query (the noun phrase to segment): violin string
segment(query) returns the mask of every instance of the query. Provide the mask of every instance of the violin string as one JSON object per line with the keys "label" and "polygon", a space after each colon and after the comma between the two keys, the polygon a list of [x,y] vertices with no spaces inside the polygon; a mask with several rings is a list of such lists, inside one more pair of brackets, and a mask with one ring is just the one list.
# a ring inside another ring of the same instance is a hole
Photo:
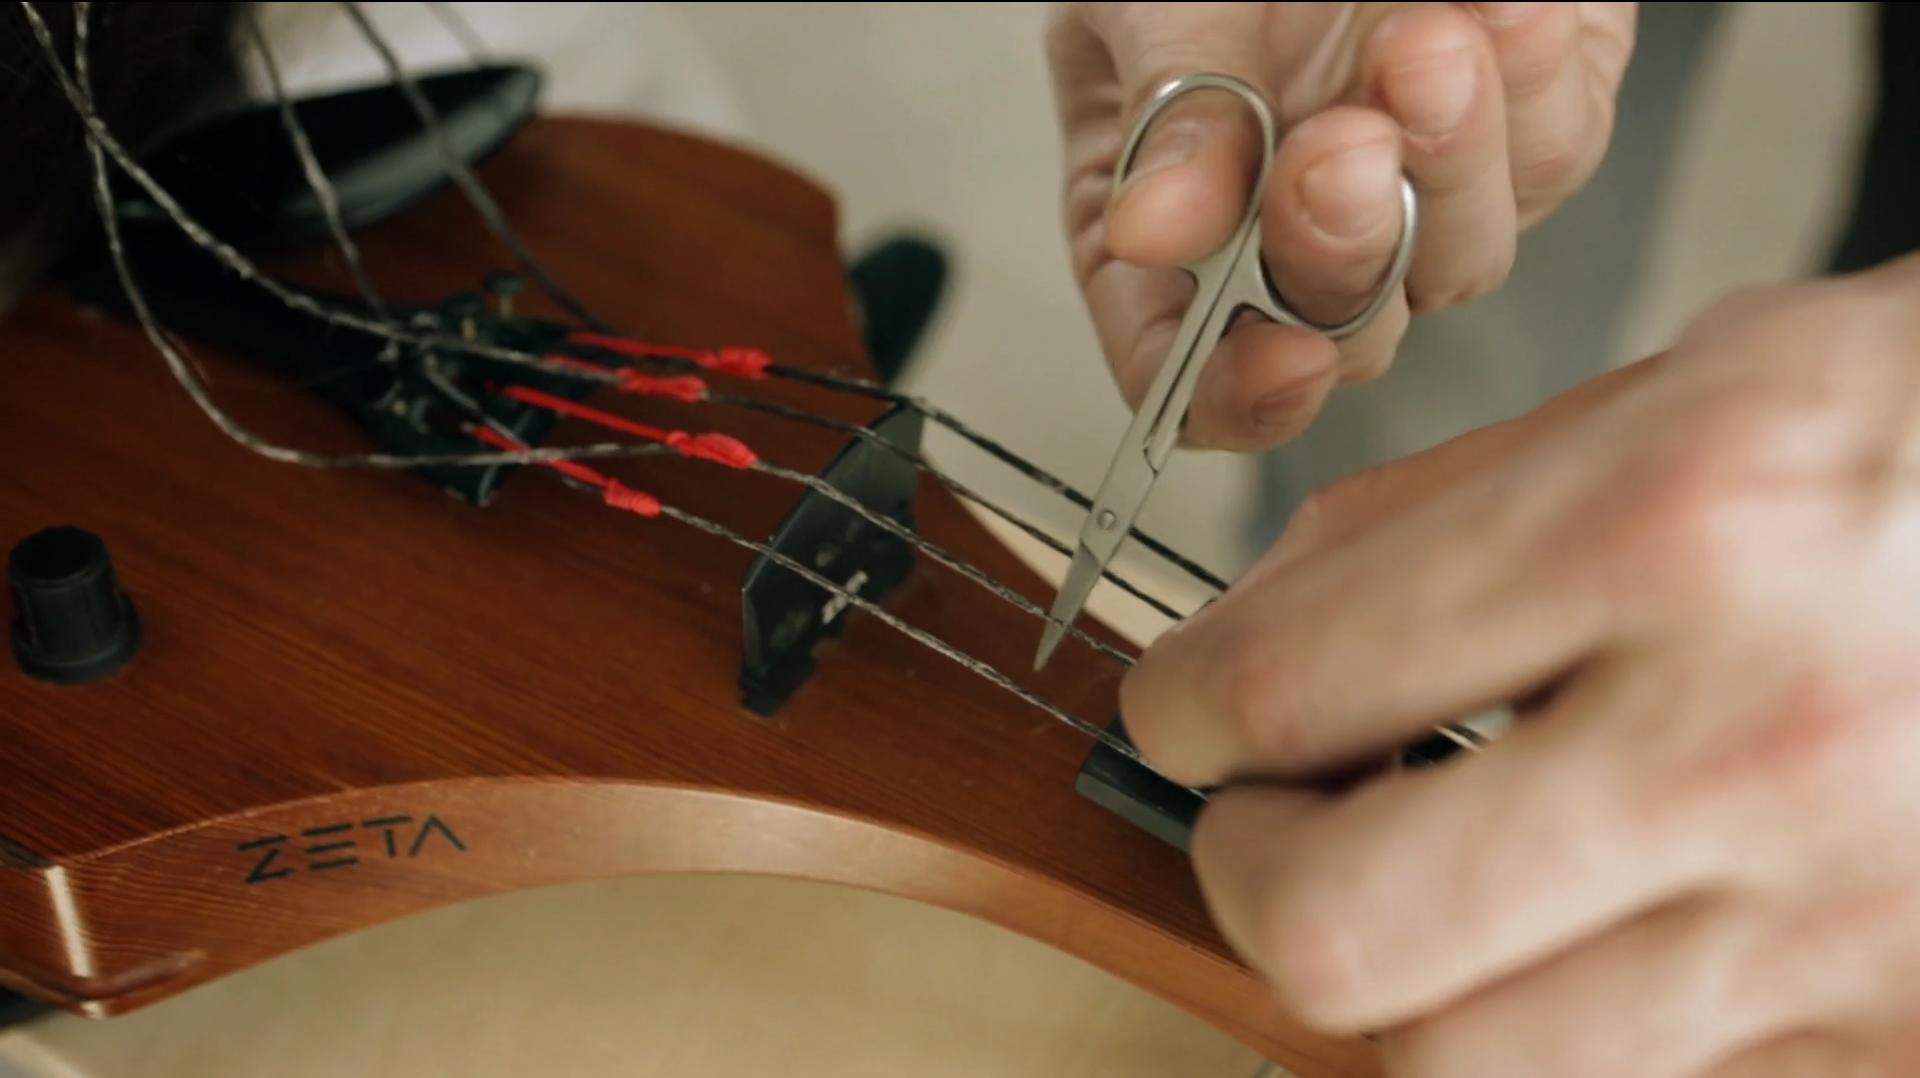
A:
{"label": "violin string", "polygon": [[483,39],[473,26],[453,5],[442,0],[426,0],[424,5],[460,44],[474,66],[478,67],[487,63],[491,57]]}
{"label": "violin string", "polygon": [[[771,375],[858,395],[910,408],[986,452],[1036,483],[1067,499],[1083,510],[1091,509],[1092,500],[1069,484],[975,430],[951,413],[924,399],[897,391],[866,379],[773,364],[766,369]],[[1222,592],[1229,586],[1223,579],[1136,528],[1129,531],[1129,537],[1215,591]]]}
{"label": "violin string", "polygon": [[[258,437],[230,417],[211,400],[181,351],[172,345],[134,280],[112,203],[105,139],[99,137],[86,52],[89,6],[76,4],[74,90],[88,124],[88,148],[94,175],[94,195],[117,274],[142,327],[195,403],[232,439],[272,459],[309,466],[418,467],[425,463],[540,463],[586,455],[629,456],[658,451],[662,447],[619,445],[435,456],[379,454],[358,454],[330,457],[282,447]],[[971,670],[1082,733],[1148,767],[1131,746],[1014,682],[1004,673],[891,614],[845,588],[833,584],[769,546],[750,540],[724,525],[671,507],[662,507],[667,516],[757,552]],[[31,3],[21,4],[40,45],[57,58],[49,30]],[[814,476],[788,472],[792,476],[840,501],[845,495]],[[956,570],[956,560],[923,538],[908,536]],[[1026,601],[1001,588],[1002,597]],[[1119,654],[1087,637],[1097,647]]]}
{"label": "violin string", "polygon": [[[958,497],[974,503],[1060,555],[1071,556],[1074,550],[1037,526],[1021,518],[940,469],[918,453],[870,429],[773,401],[732,395],[706,388],[700,400],[773,415],[855,437],[879,446],[935,479]],[[999,459],[1086,509],[1091,504],[1084,494],[989,440],[976,436]],[[1196,577],[1217,596],[1227,585],[1204,569],[1186,560],[1135,527],[1128,535]],[[660,369],[682,373],[704,372],[707,368],[685,357],[622,352],[616,361],[624,367],[639,361]],[[1183,614],[1125,579],[1110,567],[1103,568],[1100,576],[1171,620],[1180,620]],[[848,380],[848,384],[862,384],[876,400],[891,400],[926,419],[931,404],[913,407],[914,399],[872,384]],[[598,354],[607,354],[607,348],[587,345]],[[769,363],[763,370],[771,374],[780,365]]]}
{"label": "violin string", "polygon": [[[584,323],[604,333],[612,330],[562,289],[537,260],[485,186],[452,148],[438,117],[392,47],[356,3],[346,0],[341,4],[374,49],[424,125],[432,134],[443,164],[493,234],[537,280],[543,290]],[[872,398],[916,411],[1039,484],[1072,501],[1081,510],[1091,509],[1092,500],[1056,477],[973,429],[955,416],[924,399],[890,389],[870,380],[774,364],[766,370],[772,376]],[[1226,581],[1163,544],[1136,530],[1129,533],[1142,545],[1219,593],[1227,589]]]}
{"label": "violin string", "polygon": [[[550,373],[605,382],[616,381],[617,375],[596,376],[578,368],[556,364],[529,353],[480,347],[458,338],[415,334],[387,321],[368,321],[330,309],[279,284],[238,252],[221,243],[194,220],[113,140],[93,113],[90,93],[73,95],[96,140],[193,241],[243,277],[260,285],[292,308],[326,321],[375,334],[397,345],[471,353],[518,362]],[[251,449],[276,460],[316,467],[371,467],[395,469],[433,465],[540,463],[556,460],[630,455],[630,450],[611,444],[514,452],[504,451],[423,455],[371,454],[324,456],[272,444],[244,429],[218,409],[193,378],[182,373],[189,360],[181,359],[175,371],[195,401],[222,430]],[[866,438],[900,455],[959,495],[968,498],[1059,553],[1070,553],[1065,545],[931,465],[925,458],[871,431],[803,411],[744,398],[718,398],[721,402],[769,411]],[[1105,577],[1168,618],[1181,617],[1173,607],[1109,570]],[[1000,457],[1052,481],[1050,485],[1085,503],[1085,497],[1001,448]],[[52,48],[44,24],[30,4],[22,3],[43,47]],[[151,337],[156,328],[149,309],[141,315]],[[124,251],[115,248],[116,269],[123,268]],[[156,347],[172,353],[172,347],[156,339]]]}
{"label": "violin string", "polygon": [[720,524],[663,504],[661,514],[709,534],[748,549],[842,599],[866,613],[1051,716],[1077,732],[1092,739],[1159,775],[1134,747],[1096,725],[1069,712],[1034,691],[1018,684],[997,668],[971,656],[951,644],[889,612],[846,587],[833,583],[767,544],[756,541]]}
{"label": "violin string", "polygon": [[[824,478],[772,463],[736,441],[731,452],[691,450],[702,438],[690,438],[683,432],[656,429],[628,421],[625,417],[552,396],[526,386],[511,386],[504,393],[514,400],[589,423],[663,442],[668,446],[689,446],[688,458],[766,475],[797,484],[843,507],[959,575],[965,576],[988,594],[1048,623],[1053,619],[1040,606],[927,537],[847,493]],[[1133,665],[1132,656],[1068,624],[1068,634],[1125,667]],[[495,434],[514,435],[510,430],[495,430]],[[469,410],[478,413],[478,405],[467,404]]]}
{"label": "violin string", "polygon": [[[254,434],[213,401],[183,349],[177,348],[158,322],[131,272],[113,205],[105,150],[101,140],[89,138],[86,143],[93,168],[93,193],[116,274],[146,335],[194,403],[229,438],[268,459],[310,467],[417,468],[426,465],[530,464],[579,457],[624,457],[650,454],[656,449],[624,444],[605,444],[561,450],[535,449],[513,452],[403,455],[370,453],[328,456],[282,446]],[[70,77],[62,65],[58,74],[73,81],[74,88],[92,112],[92,90],[87,50],[91,8],[84,0],[75,4],[74,67]],[[33,33],[52,60],[59,57],[47,24],[30,2],[21,3]]]}
{"label": "violin string", "polygon": [[89,140],[97,143],[118,168],[139,186],[186,237],[241,279],[260,288],[291,309],[335,326],[354,329],[390,341],[419,348],[434,348],[533,368],[554,376],[607,383],[619,380],[617,375],[592,373],[529,353],[442,334],[423,334],[350,313],[286,286],[202,225],[139,163],[100,118],[90,93],[83,93],[54,44],[46,22],[30,0],[19,0],[35,39],[47,59],[60,88],[81,119]]}
{"label": "violin string", "polygon": [[[329,457],[273,444],[247,430],[210,400],[199,379],[183,371],[189,360],[163,335],[124,261],[124,249],[114,222],[108,222],[110,246],[122,280],[152,341],[169,359],[193,399],[231,438],[271,459],[315,467],[416,467],[431,464],[534,463],[583,457],[643,455],[635,447],[610,444],[564,449],[454,453],[434,455],[358,454]],[[848,506],[903,538],[930,557],[1023,610],[1051,621],[1048,615],[1031,602],[934,543],[869,510],[815,476],[783,469],[782,473]],[[471,417],[500,429],[481,407],[453,391],[443,380],[435,387]],[[1132,657],[1071,626],[1071,633],[1100,652],[1129,665]],[[343,251],[355,250],[336,214],[327,214],[328,223]],[[1175,618],[1173,610],[1128,584],[1126,588]],[[276,78],[270,80],[285,105],[283,84]],[[915,463],[937,476],[941,475],[914,454]],[[995,505],[989,507],[1008,519],[1025,524]],[[909,452],[885,439],[878,439],[903,454]],[[848,430],[872,436],[872,432],[846,425]],[[83,91],[90,101],[91,90],[83,86]],[[330,190],[322,172],[321,185]],[[314,172],[320,172],[317,161],[313,161]],[[1035,534],[1045,534],[1026,524]],[[291,123],[299,130],[297,117]]]}
{"label": "violin string", "polygon": [[[929,401],[865,379],[770,363],[763,368],[764,375],[868,398],[912,411],[962,438],[1035,483],[1055,493],[1084,510],[1091,508],[1092,500],[1077,488],[970,427],[962,420]],[[1227,582],[1135,526],[1129,529],[1128,537],[1212,590],[1215,595],[1227,590]],[[661,369],[683,372],[702,372],[705,368],[681,356],[622,353],[622,360],[637,360]],[[784,407],[776,413],[803,422],[834,428],[834,421],[804,410]],[[707,399],[772,412],[765,402],[749,403],[744,399],[709,393]],[[925,468],[958,494],[961,489],[948,477],[930,467]],[[922,459],[882,438],[880,442],[915,460]],[[1072,553],[1063,546],[1047,542],[1062,553]]]}
{"label": "violin string", "polygon": [[285,131],[300,163],[304,178],[322,212],[333,241],[341,253],[353,281],[370,308],[382,322],[392,323],[391,315],[367,271],[357,244],[344,226],[336,190],[318,160],[306,130],[285,88],[275,54],[259,23],[257,12],[250,4],[241,16],[249,37],[259,55]]}
{"label": "violin string", "polygon": [[[367,273],[359,250],[340,217],[336,192],[313,151],[305,129],[284,86],[274,54],[251,9],[244,18],[254,46],[259,50],[283,125],[294,146],[308,184],[322,208],[327,227],[368,304],[387,322],[392,320]],[[912,545],[919,551],[1019,609],[1051,623],[1052,619],[1047,611],[925,537],[899,525],[892,517],[875,511],[816,476],[757,461],[755,469],[808,487]],[[441,376],[432,362],[426,363],[429,378],[441,394],[451,400],[474,421],[486,424],[498,434],[512,435],[480,405]],[[1129,667],[1134,658],[1069,624],[1067,632],[1099,652]],[[1168,616],[1179,618],[1172,609],[1145,595],[1140,596]],[[989,508],[1005,519],[1015,519],[996,506]],[[926,470],[924,459],[914,454],[915,465]],[[1032,535],[1045,536],[1038,528],[1032,528]],[[1064,544],[1058,544],[1059,553],[1068,553]]]}
{"label": "violin string", "polygon": [[[920,454],[899,444],[868,428],[791,408],[777,403],[710,392],[705,397],[708,401],[779,416],[819,426],[878,445],[940,482],[957,496],[972,502],[1057,554],[1070,557],[1073,551],[1067,544],[969,487],[956,478],[938,470]],[[1183,617],[1175,608],[1145,591],[1108,567],[1102,570],[1102,577],[1167,618],[1177,621]]]}
{"label": "violin string", "polygon": [[[624,431],[678,450],[687,445],[683,457],[754,472],[805,487],[905,542],[916,551],[960,575],[992,595],[1022,611],[1052,624],[1050,613],[960,557],[882,511],[876,510],[819,476],[773,464],[729,436],[717,436],[734,444],[726,451],[692,448],[713,435],[698,436],[657,428],[525,386],[511,386],[501,392],[512,400],[609,429]],[[1133,666],[1134,658],[1072,625],[1063,625],[1066,633],[1125,666]],[[469,415],[486,421],[484,410],[452,384],[437,379],[434,383],[445,395],[453,396]],[[511,441],[514,432],[487,421],[495,433]]]}
{"label": "violin string", "polygon": [[[29,0],[21,0],[22,8],[65,93],[88,129],[88,134],[190,240],[244,280],[259,287],[291,309],[332,325],[358,330],[398,344],[464,354],[529,367],[551,375],[607,383],[619,381],[618,374],[597,374],[526,352],[465,340],[450,335],[414,333],[398,325],[359,317],[286,287],[200,224],[127,151],[95,112],[90,95],[80,93],[53,47],[46,25]],[[850,429],[909,459],[961,496],[967,497],[1040,539],[1044,533],[979,497],[917,455],[886,438],[796,409],[782,409],[781,415],[837,429]],[[1091,502],[1083,493],[993,442],[974,434],[971,439],[1014,467],[1085,508]],[[950,427],[962,426],[956,419],[922,401],[851,379],[835,378],[834,382],[856,387],[883,400],[895,400]],[[566,454],[619,455],[612,447],[554,451],[540,458],[507,458],[497,454],[478,455],[471,460],[422,459],[417,463],[507,463],[567,459]],[[1130,536],[1219,591],[1224,583],[1136,529]],[[1178,618],[1177,612],[1128,583],[1123,589],[1170,617]],[[659,356],[660,364],[690,370],[684,361]],[[788,371],[793,380],[807,380],[813,372]],[[1066,554],[1065,545],[1042,537],[1049,547]],[[763,402],[755,402],[763,411],[771,408]],[[1111,572],[1108,579],[1121,583]],[[728,403],[743,404],[737,397]]]}
{"label": "violin string", "polygon": [[[919,552],[963,576],[983,589],[1022,611],[1050,623],[1054,621],[1049,612],[1017,592],[995,580],[967,561],[952,554],[932,541],[901,525],[887,514],[871,509],[818,476],[758,461],[752,470],[800,484],[849,509],[869,522],[906,541]],[[1101,654],[1129,667],[1136,661],[1133,657],[1086,633],[1073,624],[1067,624],[1064,631]]]}
{"label": "violin string", "polygon": [[[196,404],[232,439],[272,458],[308,466],[417,468],[429,464],[544,464],[588,457],[633,457],[671,451],[664,445],[605,444],[549,450],[431,455],[354,454],[330,457],[277,446],[247,431],[210,400],[186,356],[174,348],[133,280],[113,210],[106,158],[110,153],[199,246],[252,268],[251,279],[273,291],[279,285],[196,224],[113,138],[94,108],[88,54],[89,2],[75,3],[74,79],[66,74],[43,18],[28,0],[20,4],[37,40],[86,127],[96,200],[117,272],[144,330]],[[370,307],[383,317],[373,326],[282,288],[276,294],[295,308],[311,303],[313,317],[349,322],[398,344],[430,349],[437,343],[459,352],[483,354],[578,378],[585,372],[511,350],[482,348],[455,337],[439,341],[405,332],[391,322],[338,215],[338,204],[284,90],[269,47],[249,13],[247,26],[261,49],[281,112],[309,183]],[[1129,743],[1064,710],[994,668],[810,570],[779,551],[715,522],[670,506],[660,506],[661,514],[755,552],[943,655],[1153,773],[1159,774]],[[498,207],[453,152],[435,112],[356,4],[343,4],[401,84],[423,125],[432,131],[453,173],[470,181],[462,185],[495,232],[563,305],[577,308],[523,247]],[[933,404],[866,380],[775,365],[768,370],[776,376],[863,395],[915,410],[1085,509],[1091,502],[1074,488],[981,435]],[[1005,600],[1051,621],[1045,612],[935,544],[867,508],[816,476],[762,464],[759,470],[802,483],[890,531]],[[1221,592],[1225,582],[1167,547],[1136,532],[1141,544]],[[498,433],[502,425],[444,379],[431,377],[437,392]],[[958,484],[916,455],[867,429],[847,427],[892,448],[964,496]],[[1472,729],[1447,723],[1435,730],[1472,749],[1483,740]],[[1130,665],[1129,657],[1070,627],[1071,632],[1104,653]],[[1032,527],[975,495],[972,499],[1023,529]],[[1174,611],[1128,586],[1128,590],[1174,617]],[[425,364],[430,376],[438,372],[429,355]],[[573,313],[592,324],[592,317],[578,308]],[[833,422],[793,410],[796,416]]]}
{"label": "violin string", "polygon": [[[1040,710],[1062,724],[1126,757],[1153,773],[1159,774],[1130,743],[1075,715],[1036,692],[1018,684],[995,667],[895,615],[845,585],[837,584],[764,542],[756,541],[725,525],[667,504],[659,505],[659,514],[752,552],[793,573],[845,603],[856,608]],[[581,481],[567,476],[557,477],[569,487],[599,495]],[[1201,790],[1189,790],[1199,796],[1206,797]]]}
{"label": "violin string", "polygon": [[[421,370],[423,378],[444,398],[467,415],[470,421],[479,424],[497,435],[517,441],[515,434],[508,426],[488,413],[483,406],[446,377],[435,354],[429,353],[422,357]],[[658,444],[651,447],[658,451],[658,456],[674,452],[673,446]]]}
{"label": "violin string", "polygon": [[495,199],[453,147],[445,124],[389,43],[369,19],[359,3],[345,0],[340,5],[366,42],[373,49],[435,145],[445,169],[489,231],[512,255],[523,271],[532,276],[550,298],[583,323],[603,332],[611,332],[611,328],[591,313],[551,276],[512,226]]}
{"label": "violin string", "polygon": [[[992,595],[1022,611],[1050,623],[1054,621],[1049,612],[890,515],[869,506],[819,476],[771,463],[736,438],[716,433],[697,435],[655,427],[527,386],[506,386],[499,391],[503,397],[545,410],[557,416],[577,419],[604,429],[619,431],[674,448],[687,458],[761,474],[805,487],[905,542],[917,552],[959,574]],[[1096,651],[1130,667],[1134,658],[1070,625],[1063,625],[1064,630]],[[456,395],[470,415],[483,416],[481,408],[452,384],[436,383],[445,393]],[[494,433],[512,441],[514,432],[495,426]]]}

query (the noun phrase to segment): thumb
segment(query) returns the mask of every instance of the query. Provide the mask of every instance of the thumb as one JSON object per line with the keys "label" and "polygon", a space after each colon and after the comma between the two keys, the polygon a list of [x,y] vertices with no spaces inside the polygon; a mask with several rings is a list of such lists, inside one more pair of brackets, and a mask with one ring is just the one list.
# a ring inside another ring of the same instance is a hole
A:
{"label": "thumb", "polygon": [[[1241,100],[1228,91],[1202,90],[1186,94],[1158,115],[1140,145],[1127,178],[1119,187],[1107,212],[1107,245],[1113,256],[1140,265],[1173,265],[1200,258],[1228,240],[1249,198],[1260,165],[1261,141],[1258,120]],[[1105,45],[1123,108],[1115,151],[1155,92],[1169,80],[1197,73],[1218,73],[1240,79],[1272,98],[1259,75],[1260,5],[1121,4],[1088,6],[1087,27]]]}
{"label": "thumb", "polygon": [[1185,95],[1155,118],[1107,212],[1107,242],[1110,253],[1121,260],[1147,266],[1177,265],[1197,260],[1225,243],[1239,223],[1260,167],[1261,141],[1258,121],[1245,104],[1227,91],[1203,90]]}

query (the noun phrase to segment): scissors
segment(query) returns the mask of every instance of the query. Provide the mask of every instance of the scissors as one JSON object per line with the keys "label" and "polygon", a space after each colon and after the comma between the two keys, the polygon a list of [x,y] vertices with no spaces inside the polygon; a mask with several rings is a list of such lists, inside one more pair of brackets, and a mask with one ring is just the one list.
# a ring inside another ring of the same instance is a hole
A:
{"label": "scissors", "polygon": [[1035,659],[1035,669],[1043,667],[1079,613],[1137,518],[1184,428],[1189,405],[1205,362],[1242,310],[1251,309],[1278,323],[1314,329],[1337,341],[1366,327],[1388,303],[1405,278],[1415,244],[1417,204],[1412,184],[1402,177],[1402,233],[1386,275],[1363,309],[1351,319],[1334,326],[1315,324],[1293,311],[1279,294],[1267,270],[1258,241],[1261,200],[1277,141],[1273,112],[1262,94],[1244,81],[1224,74],[1200,73],[1175,78],[1157,89],[1135,122],[1116,166],[1113,183],[1116,193],[1129,174],[1137,151],[1153,121],[1181,96],[1201,90],[1224,90],[1237,96],[1256,114],[1263,142],[1258,176],[1235,232],[1226,243],[1204,258],[1181,267],[1195,279],[1196,290],[1165,360],[1120,445],[1082,529],[1069,571],[1053,606]]}

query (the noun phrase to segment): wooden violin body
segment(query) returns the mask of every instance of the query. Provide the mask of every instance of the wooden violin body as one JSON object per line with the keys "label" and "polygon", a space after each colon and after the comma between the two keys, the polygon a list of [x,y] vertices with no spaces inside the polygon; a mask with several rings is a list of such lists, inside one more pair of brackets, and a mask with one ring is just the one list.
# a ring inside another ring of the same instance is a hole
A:
{"label": "wooden violin body", "polygon": [[[875,618],[854,616],[803,686],[770,718],[740,704],[741,586],[754,555],[668,519],[617,513],[526,468],[484,509],[445,496],[407,472],[301,469],[271,462],[227,440],[180,391],[140,330],[51,290],[28,298],[0,323],[7,391],[0,395],[0,535],[11,544],[48,525],[76,525],[102,537],[144,626],[139,654],[110,679],[66,687],[0,671],[0,981],[94,1017],[122,1013],[320,941],[443,904],[513,889],[639,873],[763,873],[872,888],[976,915],[1072,953],[1166,998],[1305,1076],[1374,1074],[1369,1045],[1319,1038],[1294,1026],[1215,934],[1183,854],[1075,793],[1089,740]],[[753,344],[795,367],[866,375],[826,194],[782,168],[700,139],[609,121],[541,118],[479,170],[521,234],[578,297],[632,331],[669,342]],[[472,287],[502,256],[452,189],[358,235],[370,267],[422,300]],[[1026,670],[1040,624],[955,574],[921,561],[885,609],[1004,671]],[[801,492],[770,477],[655,456],[604,465],[639,489],[764,541]],[[847,442],[831,431],[716,406],[601,394],[596,405],[661,425],[731,433],[782,466],[816,474]],[[355,431],[339,412],[227,355],[198,350],[224,400],[254,428],[290,444],[353,446]],[[941,487],[922,481],[913,508],[922,533],[1043,605],[1050,590]],[[1075,714],[1100,723],[1115,713],[1119,666],[1083,646],[1069,646],[1029,685]],[[770,381],[751,391],[856,424],[874,420],[881,403]],[[339,262],[317,250],[272,262],[274,272],[313,282],[341,282]]]}

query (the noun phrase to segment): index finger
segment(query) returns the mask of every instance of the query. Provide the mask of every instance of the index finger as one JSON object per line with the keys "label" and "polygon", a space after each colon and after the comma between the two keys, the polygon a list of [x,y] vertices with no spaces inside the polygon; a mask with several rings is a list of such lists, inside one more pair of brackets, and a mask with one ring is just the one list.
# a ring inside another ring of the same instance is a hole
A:
{"label": "index finger", "polygon": [[[1612,598],[1558,559],[1536,559],[1534,538],[1556,511],[1557,480],[1541,449],[1568,419],[1599,406],[1654,368],[1647,363],[1592,384],[1524,418],[1481,430],[1367,475],[1344,510],[1336,493],[1331,512],[1305,522],[1306,538],[1289,538],[1222,597],[1159,639],[1122,682],[1122,707],[1131,735],[1150,761],[1171,779],[1205,786],[1248,775],[1303,777],[1362,765],[1387,754],[1432,726],[1530,695],[1599,640]],[[1515,498],[1522,484],[1537,497]]]}

